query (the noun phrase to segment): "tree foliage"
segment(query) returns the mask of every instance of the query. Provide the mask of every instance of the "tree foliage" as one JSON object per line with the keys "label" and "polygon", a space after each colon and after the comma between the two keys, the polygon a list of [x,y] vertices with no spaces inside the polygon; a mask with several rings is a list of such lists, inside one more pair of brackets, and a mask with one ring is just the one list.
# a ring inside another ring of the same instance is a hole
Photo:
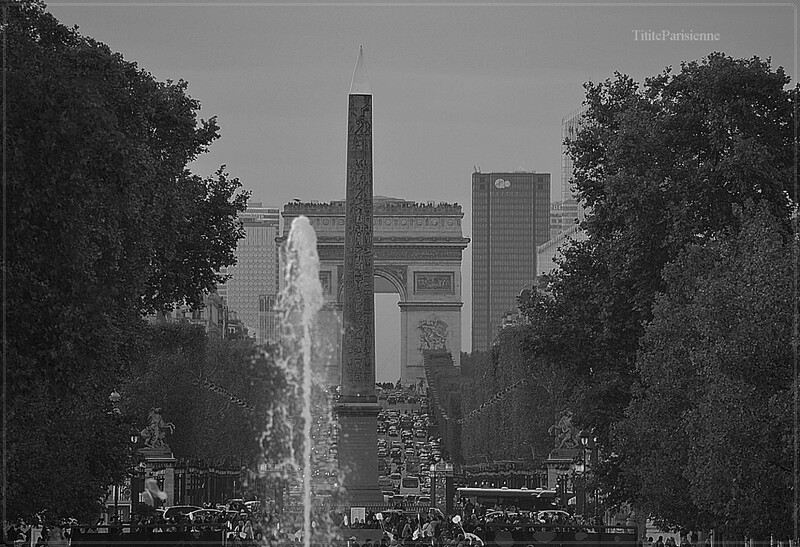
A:
{"label": "tree foliage", "polygon": [[[284,457],[278,443],[265,447],[261,444],[263,434],[271,432],[267,417],[276,408],[287,404],[289,394],[286,377],[270,356],[257,347],[250,339],[228,340],[208,336],[201,327],[188,324],[163,324],[149,328],[146,334],[148,350],[133,369],[122,393],[125,404],[125,414],[131,416],[138,430],[147,426],[147,414],[151,408],[160,407],[165,420],[174,423],[175,431],[166,440],[176,457],[198,459],[218,465],[233,465],[253,468],[262,456]],[[229,397],[202,386],[201,378],[209,380],[235,397],[252,405],[254,409],[243,407]]]}
{"label": "tree foliage", "polygon": [[9,519],[21,517],[28,518],[44,511],[45,518],[68,516],[95,523],[100,513],[100,502],[106,498],[108,484],[121,483],[125,473],[133,461],[129,445],[130,422],[114,412],[108,400],[109,391],[87,388],[62,394],[56,400],[45,384],[29,391],[25,399],[9,398],[7,410],[9,421],[5,432],[8,451],[6,455],[6,508]]}
{"label": "tree foliage", "polygon": [[[9,388],[6,442],[9,466],[7,507],[18,511],[67,509],[57,496],[72,494],[72,504],[78,511],[99,505],[99,487],[112,481],[125,466],[122,456],[99,460],[129,434],[106,422],[107,398],[137,358],[143,313],[167,308],[175,301],[201,302],[203,292],[216,286],[219,268],[233,263],[236,240],[242,235],[236,215],[246,207],[247,194],[221,169],[209,179],[192,174],[186,167],[219,136],[215,120],[197,120],[198,102],[186,95],[187,82],[160,82],[104,45],[62,25],[37,2],[9,5],[4,23],[6,86],[6,217],[3,262],[6,285],[6,369]],[[35,484],[24,481],[46,477],[60,486],[33,491]],[[46,454],[48,473],[37,475],[35,466]],[[30,438],[32,430],[43,440],[34,447]],[[53,416],[38,422],[37,416]]]}
{"label": "tree foliage", "polygon": [[[463,426],[462,442],[465,460],[469,463],[480,463],[493,460],[544,460],[554,445],[548,430],[555,422],[559,412],[565,408],[572,389],[569,373],[552,361],[545,358],[539,347],[536,328],[532,325],[505,328],[499,333],[498,342],[489,352],[479,352],[471,356],[475,370],[474,377],[464,382],[462,389],[462,414],[466,420]],[[499,394],[497,401],[492,399]]]}
{"label": "tree foliage", "polygon": [[45,375],[72,384],[70,373],[85,361],[122,362],[108,357],[127,354],[122,333],[144,313],[162,309],[181,299],[199,305],[204,291],[215,288],[219,268],[234,263],[235,244],[242,234],[236,216],[245,207],[247,195],[237,192],[241,184],[221,171],[205,180],[185,168],[219,136],[215,120],[197,122],[198,101],[186,96],[187,82],[160,82],[104,45],[67,28],[37,6],[23,5],[10,8],[7,30],[7,167],[8,223],[6,257],[11,360],[20,362],[16,384]]}
{"label": "tree foliage", "polygon": [[744,225],[740,231],[728,230],[708,243],[691,245],[665,269],[666,291],[656,299],[653,321],[646,328],[638,358],[639,380],[625,420],[616,427],[617,448],[629,455],[623,467],[627,479],[637,485],[635,501],[668,524],[711,528],[734,535],[748,534],[763,538],[771,534],[790,537],[792,516],[793,413],[791,404],[794,396],[792,324],[798,309],[790,281],[797,251],[790,243],[791,237],[763,206],[738,217]]}
{"label": "tree foliage", "polygon": [[[662,466],[645,465],[637,454],[630,451],[616,425],[625,419],[637,383],[647,367],[636,363],[647,355],[640,346],[646,338],[658,295],[668,290],[669,279],[663,274],[688,248],[703,249],[746,228],[744,207],[754,205],[772,218],[776,231],[789,232],[797,197],[794,166],[796,89],[787,89],[789,79],[782,68],[772,69],[769,59],[735,59],[716,52],[699,62],[684,63],[674,75],[670,69],[639,84],[623,74],[597,84],[587,83],[583,125],[575,139],[567,143],[575,165],[574,180],[579,200],[589,208],[584,226],[590,238],[563,249],[562,267],[546,280],[546,287],[530,291],[519,304],[538,338],[529,351],[559,366],[574,379],[571,403],[580,426],[594,428],[607,457],[597,469],[609,501],[645,500],[649,493],[643,478],[665,487],[649,495],[662,497],[663,503],[646,506],[671,523],[711,523],[723,510],[693,498],[693,493],[679,487],[682,470],[680,443],[695,446],[714,436],[665,438],[663,431],[673,431],[690,401],[683,382],[683,368],[659,372],[678,383],[669,396],[650,393],[654,413],[662,413],[657,427],[639,428],[637,443],[661,447]],[[695,334],[684,329],[661,337],[660,343],[693,347]],[[784,366],[775,353],[765,353],[761,362],[764,369]],[[765,427],[773,410],[754,408],[753,419]],[[731,394],[732,387],[719,380],[719,389],[731,396],[731,406],[742,402]],[[734,283],[733,277],[718,273],[720,283]],[[720,299],[731,288],[719,288],[714,294]],[[734,488],[749,493],[754,483]],[[735,439],[727,438],[729,450]]]}
{"label": "tree foliage", "polygon": [[772,214],[787,228],[795,191],[793,172],[794,135],[794,93],[785,89],[789,79],[781,68],[773,71],[768,61],[734,59],[716,53],[701,61],[682,64],[680,73],[672,75],[670,69],[640,85],[622,74],[599,84],[587,83],[585,121],[575,140],[568,143],[575,163],[574,180],[580,200],[591,209],[584,224],[590,238],[565,250],[561,267],[549,284],[549,296],[521,303],[532,324],[549,324],[551,335],[547,345],[576,365],[584,384],[581,394],[583,420],[606,432],[628,404],[630,383],[635,376],[635,355],[646,323],[651,319],[653,298],[664,286],[661,271],[688,243],[701,243],[725,228],[740,225],[733,211],[748,201],[765,202]]}

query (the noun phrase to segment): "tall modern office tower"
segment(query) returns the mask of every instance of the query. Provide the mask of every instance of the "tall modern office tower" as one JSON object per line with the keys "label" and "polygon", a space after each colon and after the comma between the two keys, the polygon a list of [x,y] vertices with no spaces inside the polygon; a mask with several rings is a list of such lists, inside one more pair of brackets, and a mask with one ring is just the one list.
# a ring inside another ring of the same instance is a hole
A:
{"label": "tall modern office tower", "polygon": [[245,237],[238,241],[235,253],[237,260],[236,264],[220,272],[232,275],[227,282],[219,286],[217,292],[224,299],[230,311],[236,312],[237,316],[245,325],[250,333],[254,333],[258,344],[277,341],[277,333],[275,305],[279,288],[279,251],[276,239],[279,233],[280,208],[265,207],[259,202],[252,202],[246,210],[238,216],[245,231]]}
{"label": "tall modern office tower", "polygon": [[575,224],[583,221],[586,213],[584,208],[576,199],[574,195],[574,186],[571,181],[573,174],[574,164],[565,144],[566,140],[574,140],[577,136],[578,132],[584,123],[583,116],[587,109],[582,108],[562,119],[561,141],[562,145],[561,178],[561,220],[562,230],[568,230]]}
{"label": "tall modern office tower", "polygon": [[536,248],[550,239],[550,174],[530,172],[488,173],[474,172],[472,178],[472,350],[485,350],[490,347],[506,313],[517,309],[516,298],[522,288],[532,283],[536,275]]}

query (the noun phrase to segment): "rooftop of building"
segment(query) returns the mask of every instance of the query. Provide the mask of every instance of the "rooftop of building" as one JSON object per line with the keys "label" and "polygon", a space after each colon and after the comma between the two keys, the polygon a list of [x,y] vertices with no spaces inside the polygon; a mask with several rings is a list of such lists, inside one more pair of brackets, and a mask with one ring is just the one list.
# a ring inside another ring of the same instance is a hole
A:
{"label": "rooftop of building", "polygon": [[[375,195],[373,199],[373,208],[374,214],[393,214],[404,215],[437,214],[458,215],[463,216],[461,204],[430,201],[423,203],[392,197]],[[283,206],[283,215],[289,215],[313,213],[320,214],[344,214],[346,206],[345,200],[339,200],[328,202],[320,202],[316,201],[304,202],[296,200]]]}
{"label": "rooftop of building", "polygon": [[559,246],[564,243],[567,239],[581,241],[585,240],[588,237],[585,231],[582,230],[578,224],[574,224],[546,242],[536,247],[537,253],[541,253],[554,246]]}

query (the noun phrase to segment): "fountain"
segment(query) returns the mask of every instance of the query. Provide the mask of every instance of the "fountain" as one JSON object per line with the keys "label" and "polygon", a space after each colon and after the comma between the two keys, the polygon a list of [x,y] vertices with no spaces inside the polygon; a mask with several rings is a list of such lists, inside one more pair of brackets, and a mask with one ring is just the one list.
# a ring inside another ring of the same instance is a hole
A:
{"label": "fountain", "polygon": [[268,442],[286,443],[286,460],[275,466],[273,479],[291,484],[301,479],[303,543],[309,547],[314,536],[330,539],[332,523],[327,515],[312,515],[312,495],[315,488],[332,474],[336,475],[335,488],[342,484],[328,449],[335,426],[331,416],[331,394],[316,381],[314,363],[325,356],[325,335],[336,335],[340,333],[321,333],[317,325],[317,315],[324,302],[319,276],[319,264],[316,235],[308,219],[301,216],[293,221],[284,250],[284,286],[279,301],[282,341],[276,363],[283,369],[289,392],[290,408],[274,410],[268,422],[271,431],[276,420],[284,422],[278,429],[288,433],[281,438],[272,438]]}
{"label": "fountain", "polygon": [[[303,543],[310,547],[312,533],[320,536],[331,524],[329,515],[315,515],[319,520],[312,520],[312,478],[319,477],[320,468],[328,467],[324,474],[329,477],[331,473],[331,455],[322,441],[330,442],[327,434],[341,427],[342,446],[336,456],[338,464],[336,487],[342,487],[341,472],[348,473],[347,500],[360,505],[384,501],[377,482],[376,419],[380,408],[375,393],[372,185],[372,98],[363,65],[363,52],[360,47],[348,100],[348,123],[346,221],[344,255],[344,288],[341,393],[337,401],[321,386],[315,386],[313,363],[324,362],[324,345],[315,321],[324,301],[319,275],[316,235],[308,219],[301,216],[293,220],[284,251],[284,287],[280,300],[282,339],[279,363],[283,368],[299,410],[298,422],[302,424],[302,454],[299,458],[294,451],[297,432],[290,413],[278,411],[269,417],[269,432],[278,419],[282,430],[289,433],[287,460],[281,467],[283,479],[302,476],[303,508]],[[336,425],[331,419],[333,409],[336,415]]]}

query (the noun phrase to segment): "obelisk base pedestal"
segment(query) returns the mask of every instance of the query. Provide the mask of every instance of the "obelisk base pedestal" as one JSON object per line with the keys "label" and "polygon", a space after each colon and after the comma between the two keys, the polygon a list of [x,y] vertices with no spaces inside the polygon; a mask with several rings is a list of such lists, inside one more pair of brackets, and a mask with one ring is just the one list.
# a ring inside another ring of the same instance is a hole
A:
{"label": "obelisk base pedestal", "polygon": [[377,417],[382,407],[376,402],[349,402],[345,401],[338,402],[334,407],[339,426],[338,458],[340,469],[345,471],[344,487],[347,492],[347,497],[351,505],[383,503],[384,499],[378,483],[377,462]]}

